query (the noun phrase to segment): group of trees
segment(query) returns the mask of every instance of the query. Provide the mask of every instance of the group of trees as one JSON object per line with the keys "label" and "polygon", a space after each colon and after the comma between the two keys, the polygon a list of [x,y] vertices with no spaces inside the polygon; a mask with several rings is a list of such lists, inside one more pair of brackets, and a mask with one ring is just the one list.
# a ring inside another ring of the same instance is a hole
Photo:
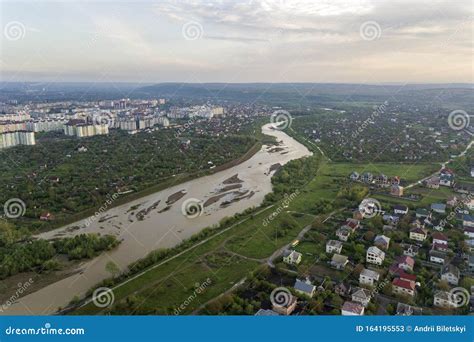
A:
{"label": "group of trees", "polygon": [[119,241],[113,236],[100,236],[96,234],[83,234],[70,238],[59,239],[52,242],[41,239],[33,239],[27,234],[23,234],[14,228],[8,223],[0,221],[0,279],[4,279],[10,276],[23,272],[35,270],[40,272],[54,269],[60,266],[58,262],[55,258],[58,254],[66,255],[70,260],[77,259],[92,258],[102,251],[111,249],[118,245]]}

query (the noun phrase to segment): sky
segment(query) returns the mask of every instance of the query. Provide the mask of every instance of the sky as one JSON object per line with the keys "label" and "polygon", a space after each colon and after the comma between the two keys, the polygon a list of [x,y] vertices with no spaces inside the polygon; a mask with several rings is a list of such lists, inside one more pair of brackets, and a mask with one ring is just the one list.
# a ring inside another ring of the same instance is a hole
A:
{"label": "sky", "polygon": [[140,0],[136,1],[112,0],[0,0],[0,20],[2,32],[0,39],[0,81],[48,81],[141,82],[273,82],[362,83],[396,82],[421,83],[473,83],[474,1],[470,0],[271,0],[200,1],[194,0]]}

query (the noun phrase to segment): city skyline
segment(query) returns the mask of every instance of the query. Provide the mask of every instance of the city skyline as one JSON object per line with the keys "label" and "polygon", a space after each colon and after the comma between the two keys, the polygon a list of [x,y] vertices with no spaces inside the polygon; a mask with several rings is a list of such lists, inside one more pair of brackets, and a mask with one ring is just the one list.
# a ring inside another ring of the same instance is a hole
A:
{"label": "city skyline", "polygon": [[251,1],[143,1],[134,4],[126,1],[113,2],[101,0],[83,3],[72,1],[2,1],[1,80],[9,82],[88,82],[134,82],[141,83],[186,82],[192,83],[211,82],[238,83],[257,82],[372,83],[472,83],[472,48],[473,10],[471,1],[447,2],[409,1]]}

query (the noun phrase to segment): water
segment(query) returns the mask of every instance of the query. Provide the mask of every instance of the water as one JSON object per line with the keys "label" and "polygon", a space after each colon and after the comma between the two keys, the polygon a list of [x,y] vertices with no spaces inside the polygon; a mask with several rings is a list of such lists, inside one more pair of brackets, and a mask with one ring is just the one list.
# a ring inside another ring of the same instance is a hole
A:
{"label": "water", "polygon": [[[271,125],[262,126],[262,132],[276,137],[282,150],[270,152],[276,148],[265,146],[250,159],[229,169],[177,185],[104,212],[94,221],[83,220],[67,226],[39,235],[39,237],[47,239],[71,236],[82,233],[97,232],[103,234],[112,234],[123,241],[117,248],[82,264],[77,273],[41,289],[22,298],[3,313],[9,315],[52,314],[60,307],[65,307],[75,295],[81,297],[93,286],[110,275],[104,268],[109,261],[115,262],[122,270],[135,261],[146,256],[150,251],[174,246],[205,228],[218,224],[220,220],[261,204],[265,195],[271,191],[271,177],[275,171],[270,171],[271,166],[278,163],[282,165],[291,160],[311,155],[307,148],[283,132],[271,129]],[[205,206],[199,216],[191,218],[183,214],[182,206],[184,202],[189,203],[191,199],[197,199],[203,204],[215,195],[224,194],[215,203]],[[162,210],[167,206],[166,202],[169,196],[181,191],[185,192],[184,196],[171,205],[168,210]],[[226,180],[237,174],[241,183],[222,184]],[[238,184],[242,186],[229,191],[222,192],[223,187]],[[148,209],[142,220],[137,219],[137,212]],[[99,218],[105,218],[105,221],[99,222]],[[136,210],[131,208],[137,206]],[[159,201],[158,205],[153,207]]]}

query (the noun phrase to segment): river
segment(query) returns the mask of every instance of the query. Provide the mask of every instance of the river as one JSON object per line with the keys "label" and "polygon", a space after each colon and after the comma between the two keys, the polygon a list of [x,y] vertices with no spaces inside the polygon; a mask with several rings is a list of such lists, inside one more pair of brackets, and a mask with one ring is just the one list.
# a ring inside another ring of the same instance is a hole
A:
{"label": "river", "polygon": [[[146,256],[150,251],[162,248],[171,248],[205,228],[218,224],[223,218],[232,216],[247,209],[261,204],[265,195],[272,191],[271,177],[279,166],[292,160],[311,155],[310,151],[303,145],[281,131],[272,129],[271,124],[262,126],[262,133],[276,137],[280,144],[276,146],[265,146],[248,160],[238,165],[211,175],[192,180],[166,189],[103,212],[92,220],[86,219],[36,236],[45,239],[72,236],[83,233],[97,232],[101,234],[112,234],[122,241],[118,247],[89,261],[82,263],[75,274],[47,286],[20,299],[1,313],[11,315],[28,315],[53,314],[61,307],[65,307],[75,296],[82,297],[92,287],[110,275],[104,267],[111,260],[123,270],[133,262]],[[182,210],[185,202],[198,209],[197,212]],[[196,201],[200,201],[197,205],[193,205]]]}

